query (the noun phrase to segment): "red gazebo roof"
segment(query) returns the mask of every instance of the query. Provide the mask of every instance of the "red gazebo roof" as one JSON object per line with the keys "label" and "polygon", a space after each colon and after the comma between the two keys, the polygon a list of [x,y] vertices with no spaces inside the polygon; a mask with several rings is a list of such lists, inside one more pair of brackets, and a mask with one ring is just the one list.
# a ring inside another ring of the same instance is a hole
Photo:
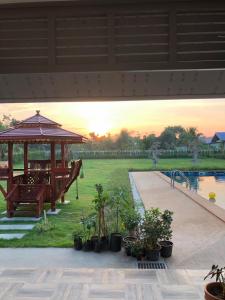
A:
{"label": "red gazebo roof", "polygon": [[12,142],[17,143],[22,143],[26,142],[35,143],[64,142],[69,144],[84,143],[87,139],[83,136],[79,134],[63,129],[62,129],[60,124],[45,117],[40,115],[40,111],[36,111],[36,115],[26,119],[18,124],[14,127],[1,132],[0,133],[0,143]]}

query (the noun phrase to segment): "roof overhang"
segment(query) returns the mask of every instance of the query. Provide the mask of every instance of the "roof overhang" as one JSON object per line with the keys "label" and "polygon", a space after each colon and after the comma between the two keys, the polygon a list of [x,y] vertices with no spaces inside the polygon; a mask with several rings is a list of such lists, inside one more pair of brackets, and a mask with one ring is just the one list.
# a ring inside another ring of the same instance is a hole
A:
{"label": "roof overhang", "polygon": [[182,0],[178,1],[166,0],[113,0],[43,1],[36,2],[31,0],[21,1],[16,0],[10,4],[11,0],[3,0],[0,12],[0,22],[5,25],[0,29],[0,102],[80,101],[129,100],[154,99],[219,98],[225,97],[225,2],[221,0],[210,1],[196,0]]}

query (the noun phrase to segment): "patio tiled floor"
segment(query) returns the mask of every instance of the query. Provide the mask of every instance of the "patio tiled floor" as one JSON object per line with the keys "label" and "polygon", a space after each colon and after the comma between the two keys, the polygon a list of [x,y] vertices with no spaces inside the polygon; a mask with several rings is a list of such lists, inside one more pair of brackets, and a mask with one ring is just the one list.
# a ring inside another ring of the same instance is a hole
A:
{"label": "patio tiled floor", "polygon": [[203,278],[206,272],[203,270],[199,271],[185,270],[147,270],[125,269],[40,269],[0,269],[0,299],[29,300],[45,299],[54,300],[92,300],[96,299],[103,300],[159,300],[199,300],[203,299]]}

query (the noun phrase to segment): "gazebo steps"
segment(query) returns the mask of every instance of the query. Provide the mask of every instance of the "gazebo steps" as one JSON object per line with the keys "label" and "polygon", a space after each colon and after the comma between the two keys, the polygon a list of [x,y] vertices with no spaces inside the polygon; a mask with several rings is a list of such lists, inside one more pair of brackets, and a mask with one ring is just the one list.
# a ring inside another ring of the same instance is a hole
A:
{"label": "gazebo steps", "polygon": [[27,234],[25,233],[0,233],[0,239],[8,240],[17,239],[21,239]]}
{"label": "gazebo steps", "polygon": [[[27,217],[15,217],[11,218],[3,217],[1,218],[0,219],[0,240],[4,240],[21,239],[30,231],[33,230],[37,222],[41,220],[41,218]],[[14,221],[15,222],[17,223],[15,225]],[[29,222],[30,223],[25,223],[25,222]]]}
{"label": "gazebo steps", "polygon": [[32,230],[35,226],[34,224],[0,224],[0,230]]}
{"label": "gazebo steps", "polygon": [[34,217],[13,217],[11,218],[5,217],[1,218],[0,217],[0,221],[3,222],[13,222],[17,221],[16,222],[20,221],[23,222],[28,222],[32,221],[33,222],[37,222],[41,220],[43,218],[41,217],[38,218]]}

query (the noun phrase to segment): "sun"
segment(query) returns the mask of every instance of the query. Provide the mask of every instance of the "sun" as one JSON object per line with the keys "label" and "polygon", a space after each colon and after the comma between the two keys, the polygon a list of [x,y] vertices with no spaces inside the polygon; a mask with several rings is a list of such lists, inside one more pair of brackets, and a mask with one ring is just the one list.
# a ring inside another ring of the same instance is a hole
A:
{"label": "sun", "polygon": [[100,119],[94,118],[89,122],[88,127],[89,132],[96,132],[94,133],[100,136],[104,135],[110,131],[111,127],[111,125],[109,121],[105,119]]}

